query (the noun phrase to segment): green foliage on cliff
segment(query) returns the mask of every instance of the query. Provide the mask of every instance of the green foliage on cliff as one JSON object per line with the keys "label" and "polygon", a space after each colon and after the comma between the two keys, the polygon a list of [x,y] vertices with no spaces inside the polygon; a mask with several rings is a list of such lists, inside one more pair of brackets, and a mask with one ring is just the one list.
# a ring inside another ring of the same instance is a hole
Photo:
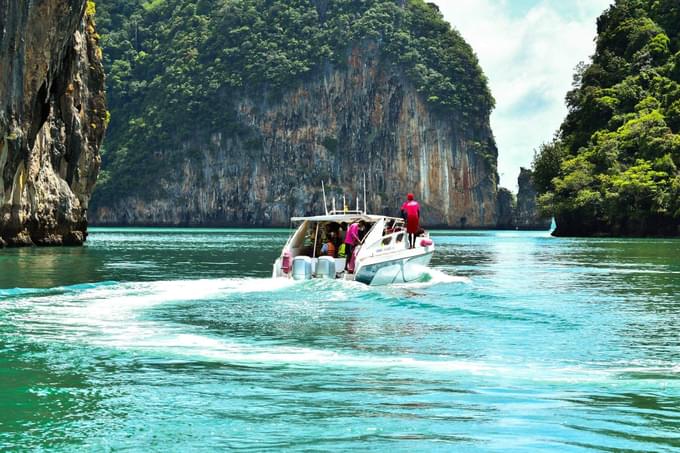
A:
{"label": "green foliage on cliff", "polygon": [[346,65],[351,47],[369,42],[378,44],[387,63],[399,65],[425,99],[434,107],[464,125],[487,121],[494,102],[472,49],[443,19],[437,8],[420,0],[108,0],[98,3],[98,22],[104,48],[110,109],[112,114],[104,156],[104,175],[96,196],[115,196],[112,184],[120,188],[140,184],[146,173],[135,175],[129,170],[170,164],[164,157],[165,151],[189,142],[197,135],[224,132],[245,142],[252,139],[250,132],[238,119],[233,107],[233,99],[244,94],[259,98],[274,98],[309,77],[326,64]]}
{"label": "green foliage on cliff", "polygon": [[557,216],[558,234],[610,234],[617,235],[678,234],[680,221],[680,79],[680,4],[675,0],[619,0],[598,19],[597,50],[589,65],[579,65],[574,80],[574,89],[567,94],[568,115],[555,142],[542,147],[534,161],[534,178],[537,188],[544,194],[540,197],[541,207]]}

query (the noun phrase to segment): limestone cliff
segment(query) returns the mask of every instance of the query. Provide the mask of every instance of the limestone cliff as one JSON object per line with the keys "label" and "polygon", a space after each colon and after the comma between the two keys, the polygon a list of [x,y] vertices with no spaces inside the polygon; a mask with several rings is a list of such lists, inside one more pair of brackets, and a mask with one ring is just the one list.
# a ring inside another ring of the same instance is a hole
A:
{"label": "limestone cliff", "polygon": [[249,131],[246,139],[227,131],[204,136],[197,127],[195,137],[178,145],[183,157],[171,165],[167,165],[168,156],[177,156],[177,150],[157,149],[153,158],[164,168],[155,187],[131,191],[119,197],[98,200],[92,221],[102,224],[205,225],[254,225],[277,226],[288,225],[290,216],[322,212],[320,184],[325,179],[329,196],[340,200],[343,193],[354,201],[362,185],[362,173],[366,173],[369,211],[397,215],[407,192],[413,192],[422,204],[425,224],[476,227],[494,227],[496,220],[496,148],[487,117],[480,118],[471,126],[461,127],[460,118],[439,113],[429,106],[397,66],[385,61],[375,44],[365,43],[349,51],[345,65],[327,64],[316,73],[286,92],[274,103],[268,97],[243,94],[236,100],[237,122]]}
{"label": "limestone cliff", "polygon": [[93,4],[80,0],[42,0],[38,2],[0,0],[0,138],[0,243],[12,245],[37,245],[81,244],[86,237],[88,203],[99,169],[99,149],[105,129],[106,113],[103,70],[93,22]]}
{"label": "limestone cliff", "polygon": [[514,194],[508,189],[500,187],[497,193],[497,216],[496,227],[500,229],[512,229],[516,228],[516,202]]}
{"label": "limestone cliff", "polygon": [[537,193],[532,180],[532,171],[521,167],[518,179],[518,184],[519,188],[517,196],[517,204],[515,218],[518,229],[537,230],[549,230],[551,223],[551,219],[543,217],[539,214],[537,203]]}
{"label": "limestone cliff", "polygon": [[91,219],[99,224],[288,226],[290,216],[322,212],[321,181],[325,181],[329,198],[347,196],[355,205],[356,195],[362,191],[362,175],[366,173],[369,211],[397,214],[407,192],[413,192],[423,205],[425,224],[492,228],[496,221],[497,151],[488,120],[494,101],[473,50],[442,17],[435,5],[419,0],[404,2],[392,0],[306,0],[298,3],[281,0],[168,0],[140,6],[133,2],[113,0],[103,4],[99,14],[109,73],[112,120],[103,157],[103,172],[92,200]]}

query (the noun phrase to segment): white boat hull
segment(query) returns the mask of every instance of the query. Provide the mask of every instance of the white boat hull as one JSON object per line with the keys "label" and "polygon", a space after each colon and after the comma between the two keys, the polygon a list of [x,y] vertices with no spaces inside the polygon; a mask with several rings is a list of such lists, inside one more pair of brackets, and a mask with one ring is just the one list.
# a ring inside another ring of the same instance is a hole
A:
{"label": "white boat hull", "polygon": [[382,257],[378,260],[365,259],[357,268],[355,274],[355,280],[359,282],[374,286],[413,282],[422,278],[427,271],[427,267],[432,259],[433,251],[420,251],[409,256],[396,257],[386,260],[386,257]]}
{"label": "white boat hull", "polygon": [[[338,278],[346,280],[352,280],[371,285],[384,285],[417,281],[425,275],[435,249],[434,243],[427,234],[417,237],[413,248],[409,248],[408,238],[403,219],[360,214],[337,214],[291,219],[302,222],[286,243],[279,258],[275,261],[272,272],[273,278],[291,278],[299,280],[306,280],[314,278]],[[322,248],[320,238],[328,225],[350,224],[356,222],[371,226],[350,258],[319,258]],[[350,259],[349,272],[345,271],[345,259]],[[323,259],[323,266],[318,265]],[[331,269],[334,264],[335,272]]]}

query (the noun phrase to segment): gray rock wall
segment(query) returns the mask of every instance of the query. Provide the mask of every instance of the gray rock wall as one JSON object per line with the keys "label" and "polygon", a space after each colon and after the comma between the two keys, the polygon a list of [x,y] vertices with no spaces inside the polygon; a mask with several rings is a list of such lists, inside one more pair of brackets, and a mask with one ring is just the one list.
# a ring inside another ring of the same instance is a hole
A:
{"label": "gray rock wall", "polygon": [[99,149],[105,130],[106,110],[104,95],[104,77],[93,19],[86,11],[86,2],[82,0],[44,0],[38,1],[0,0],[0,127],[0,243],[12,245],[40,245],[81,244],[86,237],[88,203],[95,183],[100,164]]}
{"label": "gray rock wall", "polygon": [[543,217],[539,213],[537,205],[537,194],[532,181],[532,174],[531,170],[525,168],[521,168],[518,180],[519,189],[517,197],[516,218],[516,224],[519,229],[536,230],[548,230],[551,225],[551,219]]}
{"label": "gray rock wall", "polygon": [[369,211],[397,215],[407,192],[413,192],[422,204],[425,224],[476,227],[494,227],[496,223],[497,153],[488,118],[474,118],[463,128],[461,118],[436,112],[422,98],[398,68],[382,57],[374,44],[364,44],[353,49],[342,67],[327,65],[273,102],[263,93],[247,93],[235,100],[238,121],[253,134],[247,142],[227,130],[208,136],[198,133],[191,142],[178,143],[176,149],[156,151],[154,158],[161,164],[168,155],[183,157],[163,171],[150,189],[125,194],[116,199],[96,201],[92,220],[101,225],[237,225],[288,226],[290,216],[322,212],[320,184],[325,181],[329,197],[341,198],[343,193],[352,199],[352,207],[362,184],[362,174],[366,173]]}
{"label": "gray rock wall", "polygon": [[514,229],[516,226],[516,203],[514,195],[510,190],[501,187],[498,191],[497,199],[498,213],[496,227],[502,229]]}

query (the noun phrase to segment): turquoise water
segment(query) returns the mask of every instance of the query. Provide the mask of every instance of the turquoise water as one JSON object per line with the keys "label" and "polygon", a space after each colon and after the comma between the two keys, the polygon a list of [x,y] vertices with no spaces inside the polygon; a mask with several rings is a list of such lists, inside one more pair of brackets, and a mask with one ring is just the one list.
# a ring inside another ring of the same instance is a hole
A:
{"label": "turquoise water", "polygon": [[375,288],[348,282],[293,282],[269,280],[272,263],[289,234],[282,230],[210,230],[94,229],[85,248],[0,250],[0,451],[213,451],[217,450],[388,451],[679,451],[680,443],[680,241],[665,240],[555,239],[542,232],[437,232],[433,270],[421,283]]}

